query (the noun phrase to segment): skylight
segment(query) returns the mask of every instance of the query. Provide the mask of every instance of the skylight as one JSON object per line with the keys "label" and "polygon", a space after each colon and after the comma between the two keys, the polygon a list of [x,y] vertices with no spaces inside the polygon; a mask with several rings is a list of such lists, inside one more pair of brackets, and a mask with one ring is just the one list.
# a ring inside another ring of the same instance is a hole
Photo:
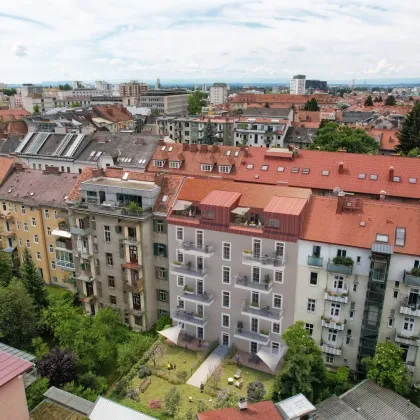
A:
{"label": "skylight", "polygon": [[398,246],[404,246],[405,244],[405,236],[406,232],[405,228],[396,228],[396,234],[395,245]]}
{"label": "skylight", "polygon": [[284,172],[284,167],[280,166],[277,168],[278,173],[279,172]]}
{"label": "skylight", "polygon": [[302,170],[302,174],[309,174],[310,170],[309,168],[303,168]]}
{"label": "skylight", "polygon": [[172,145],[171,148],[170,146],[168,150],[170,153],[173,149]]}
{"label": "skylight", "polygon": [[254,164],[253,166],[253,164],[248,164],[247,167],[247,169],[253,169]]}
{"label": "skylight", "polygon": [[164,195],[162,198],[162,202],[165,203],[166,203],[168,199],[168,195]]}
{"label": "skylight", "polygon": [[364,173],[359,173],[358,175],[358,179],[365,179],[366,178],[366,174]]}
{"label": "skylight", "polygon": [[298,173],[299,172],[299,168],[295,167],[294,166],[291,170],[292,173]]}
{"label": "skylight", "polygon": [[370,176],[370,180],[377,180],[378,179],[378,175],[376,174],[371,174]]}
{"label": "skylight", "polygon": [[322,172],[322,176],[329,176],[329,171],[327,170],[323,170]]}
{"label": "skylight", "polygon": [[409,178],[409,183],[414,184],[418,183],[417,182],[417,178],[416,178],[412,177],[414,178]]}
{"label": "skylight", "polygon": [[166,147],[167,146],[163,146],[161,149],[161,151],[165,151]]}
{"label": "skylight", "polygon": [[235,157],[239,156],[239,151],[236,151],[234,154]]}
{"label": "skylight", "polygon": [[267,171],[269,167],[268,165],[262,165],[261,170],[263,171]]}
{"label": "skylight", "polygon": [[394,176],[393,178],[393,182],[400,182],[400,177],[398,176]]}
{"label": "skylight", "polygon": [[389,240],[389,236],[387,235],[381,234],[377,234],[376,237],[376,241],[379,242],[388,243]]}
{"label": "skylight", "polygon": [[127,172],[125,173],[124,174],[122,179],[124,180],[127,180],[129,176],[129,172]]}
{"label": "skylight", "polygon": [[226,156],[230,156],[231,152],[230,150],[226,152]]}

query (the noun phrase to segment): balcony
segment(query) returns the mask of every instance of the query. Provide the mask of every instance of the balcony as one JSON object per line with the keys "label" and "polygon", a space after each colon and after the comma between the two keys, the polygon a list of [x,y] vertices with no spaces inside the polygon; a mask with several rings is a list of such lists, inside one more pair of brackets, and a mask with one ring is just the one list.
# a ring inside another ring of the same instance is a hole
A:
{"label": "balcony", "polygon": [[207,275],[207,269],[203,268],[202,269],[194,268],[193,269],[192,264],[186,263],[188,264],[183,264],[175,262],[171,264],[171,270],[172,274],[179,274],[183,275],[187,277],[191,277],[201,279],[205,279]]}
{"label": "balcony", "polygon": [[56,240],[56,248],[58,248],[66,250],[71,252],[72,250],[72,244],[71,240]]}
{"label": "balcony", "polygon": [[56,266],[67,270],[73,271],[75,270],[75,266],[74,262],[70,262],[70,261],[56,259]]}
{"label": "balcony", "polygon": [[172,316],[173,320],[184,323],[189,325],[198,326],[205,326],[207,323],[207,317],[204,315],[200,316],[196,316],[199,314],[194,314],[194,312],[187,312],[183,310],[178,309],[173,311],[172,312]]}
{"label": "balcony", "polygon": [[255,256],[249,253],[243,252],[242,263],[246,265],[257,265],[261,266],[265,268],[273,268],[280,267],[284,266],[285,262],[285,258],[283,257],[273,255],[271,258],[267,255],[261,256]]}
{"label": "balcony", "polygon": [[268,283],[258,282],[252,281],[252,279],[247,276],[242,276],[238,274],[238,275],[235,276],[235,288],[243,289],[248,290],[257,290],[264,294],[269,294],[272,290],[272,285],[273,285],[271,281]]}
{"label": "balcony", "polygon": [[330,263],[327,263],[327,271],[332,273],[339,274],[348,275],[352,275],[353,266],[348,266],[340,264],[336,264],[332,263],[328,262]]}
{"label": "balcony", "polygon": [[78,246],[76,249],[78,257],[84,259],[89,259],[93,257],[93,255],[91,254],[89,249],[85,247]]}
{"label": "balcony", "polygon": [[241,311],[242,315],[252,316],[253,317],[271,321],[279,321],[283,318],[283,313],[282,309],[270,308],[270,306],[261,307],[257,305],[254,305],[247,300],[243,302]]}
{"label": "balcony", "polygon": [[372,281],[377,282],[384,283],[386,280],[386,270],[382,269],[371,269],[370,272],[370,277]]}
{"label": "balcony", "polygon": [[85,236],[90,235],[91,231],[91,229],[90,227],[82,228],[74,226],[75,227],[70,227],[70,232],[72,235],[81,236]]}
{"label": "balcony", "polygon": [[11,237],[15,236],[16,232],[15,233],[15,229],[11,229],[9,230],[5,230],[1,232],[0,231],[0,236],[5,237]]}
{"label": "balcony", "polygon": [[413,297],[411,300],[409,296],[406,296],[406,297],[402,299],[400,309],[400,314],[402,314],[410,316],[420,317],[420,298],[418,299]]}
{"label": "balcony", "polygon": [[201,293],[203,294],[197,293],[195,293],[192,291],[184,289],[182,292],[183,299],[190,302],[197,303],[207,306],[211,305],[214,301],[214,296],[213,294]]}
{"label": "balcony", "polygon": [[312,255],[308,256],[307,264],[310,266],[318,267],[322,267],[323,265],[323,258],[321,257],[314,256]]}
{"label": "balcony", "polygon": [[206,257],[210,257],[214,255],[214,249],[213,245],[196,246],[193,242],[183,242],[181,246],[184,251],[186,251],[187,254],[201,256]]}
{"label": "balcony", "polygon": [[140,239],[139,239],[135,236],[124,236],[120,239],[121,241],[121,242],[128,246],[133,245],[137,245],[140,243]]}
{"label": "balcony", "polygon": [[418,336],[408,334],[408,333],[401,328],[395,335],[394,341],[401,344],[419,347],[420,345],[420,337]]}
{"label": "balcony", "polygon": [[335,344],[329,343],[322,343],[322,341],[320,346],[322,352],[325,353],[333,355],[340,356],[342,351],[341,346]]}
{"label": "balcony", "polygon": [[91,283],[94,279],[92,276],[90,271],[80,270],[75,276],[76,280],[80,280],[89,283]]}
{"label": "balcony", "polygon": [[345,322],[343,323],[336,321],[335,321],[331,318],[322,318],[322,327],[343,331],[344,329]]}
{"label": "balcony", "polygon": [[270,334],[261,334],[260,332],[256,332],[237,327],[234,334],[235,338],[243,339],[247,341],[250,341],[259,343],[263,345],[267,345],[270,341]]}
{"label": "balcony", "polygon": [[345,305],[348,301],[348,293],[346,292],[342,293],[331,291],[326,291],[324,295],[324,299],[327,300],[334,302],[345,303]]}
{"label": "balcony", "polygon": [[404,271],[403,283],[408,286],[411,286],[420,287],[420,276],[413,274],[409,273],[411,272]]}

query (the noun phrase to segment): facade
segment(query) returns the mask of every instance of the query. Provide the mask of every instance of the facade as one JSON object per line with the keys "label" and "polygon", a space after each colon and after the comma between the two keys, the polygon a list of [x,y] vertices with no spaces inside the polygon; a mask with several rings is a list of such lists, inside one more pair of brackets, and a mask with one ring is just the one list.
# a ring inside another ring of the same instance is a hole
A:
{"label": "facade", "polygon": [[313,80],[306,80],[305,87],[306,87],[306,91],[311,90],[319,90],[327,92],[328,90],[327,81]]}
{"label": "facade", "polygon": [[30,95],[36,94],[40,94],[40,96],[43,92],[43,87],[41,86],[37,86],[30,84],[23,84],[23,85],[17,88],[17,94],[23,97]]}
{"label": "facade", "polygon": [[112,89],[106,89],[86,88],[79,88],[71,90],[63,90],[58,93],[57,98],[61,99],[82,98],[88,98],[102,96],[112,96]]}
{"label": "facade", "polygon": [[[226,347],[234,344],[241,351],[252,354],[257,353],[261,347],[268,347],[272,355],[280,355],[283,347],[281,340],[281,332],[293,323],[295,283],[292,279],[296,277],[297,241],[299,230],[311,191],[270,186],[264,187],[221,181],[186,179],[168,220],[168,242],[169,246],[171,318],[189,335],[209,341],[217,340]],[[278,220],[288,220],[280,226]]]}
{"label": "facade", "polygon": [[142,93],[140,97],[138,106],[159,110],[161,114],[174,115],[187,115],[188,97],[188,93],[184,90],[166,90],[162,89],[162,90],[147,91],[146,93]]}
{"label": "facade", "polygon": [[291,81],[290,82],[290,94],[293,95],[304,95],[306,92],[306,76],[304,75],[295,75]]}
{"label": "facade", "polygon": [[127,83],[123,83],[119,85],[119,96],[124,97],[136,97],[141,95],[147,92],[148,90],[148,85],[145,83],[141,83],[134,81]]}
{"label": "facade", "polygon": [[214,105],[219,105],[227,103],[228,91],[228,86],[224,83],[214,83],[210,88],[210,103]]}
{"label": "facade", "polygon": [[95,81],[95,88],[96,90],[105,91],[112,91],[113,89],[113,85],[107,82],[102,80],[97,80],[99,81]]}

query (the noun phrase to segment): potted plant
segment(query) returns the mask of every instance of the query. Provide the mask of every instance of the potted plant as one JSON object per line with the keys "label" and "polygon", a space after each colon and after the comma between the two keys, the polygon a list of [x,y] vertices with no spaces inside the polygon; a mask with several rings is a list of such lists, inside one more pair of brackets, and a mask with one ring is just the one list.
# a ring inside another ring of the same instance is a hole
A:
{"label": "potted plant", "polygon": [[262,329],[260,329],[260,334],[268,336],[269,335],[269,331]]}
{"label": "potted plant", "polygon": [[252,302],[251,301],[250,306],[255,307],[259,307],[258,303],[254,302]]}
{"label": "potted plant", "polygon": [[243,321],[238,321],[237,324],[237,329],[239,333],[241,333],[243,328]]}
{"label": "potted plant", "polygon": [[268,290],[268,287],[271,281],[269,274],[265,274],[265,275],[263,280],[265,285],[265,289]]}
{"label": "potted plant", "polygon": [[174,265],[180,266],[181,264],[179,261],[175,260],[173,262]]}
{"label": "potted plant", "polygon": [[252,250],[248,249],[244,249],[243,252],[243,254],[250,255],[252,254]]}
{"label": "potted plant", "polygon": [[193,293],[193,288],[187,285],[184,286],[184,291],[187,293]]}

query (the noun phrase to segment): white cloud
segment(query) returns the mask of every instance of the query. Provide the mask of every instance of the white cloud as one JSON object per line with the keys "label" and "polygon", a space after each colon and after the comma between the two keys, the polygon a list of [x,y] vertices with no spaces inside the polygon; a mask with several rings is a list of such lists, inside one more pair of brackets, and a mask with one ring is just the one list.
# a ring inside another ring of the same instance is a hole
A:
{"label": "white cloud", "polygon": [[21,41],[18,41],[13,47],[13,53],[14,55],[19,57],[23,57],[27,56],[27,47],[24,45],[23,45]]}
{"label": "white cloud", "polygon": [[403,70],[405,66],[401,65],[397,65],[389,63],[386,59],[381,59],[375,68],[367,70],[365,73],[371,75],[393,75]]}

